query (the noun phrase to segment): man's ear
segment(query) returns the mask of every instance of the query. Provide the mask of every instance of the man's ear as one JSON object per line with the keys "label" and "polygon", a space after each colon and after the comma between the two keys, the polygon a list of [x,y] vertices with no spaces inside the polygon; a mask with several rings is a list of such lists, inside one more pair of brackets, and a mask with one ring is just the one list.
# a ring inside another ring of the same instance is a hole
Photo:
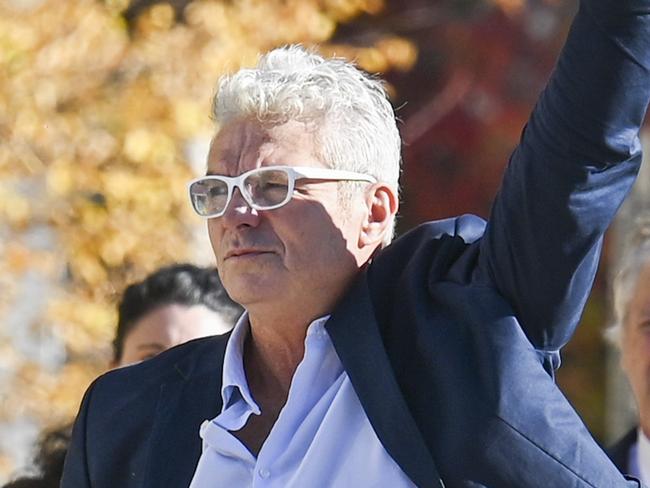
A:
{"label": "man's ear", "polygon": [[398,209],[398,199],[396,190],[384,183],[380,182],[372,185],[368,190],[366,194],[366,203],[368,211],[365,219],[363,223],[359,238],[359,247],[374,246],[383,243],[386,233],[392,232],[392,224]]}

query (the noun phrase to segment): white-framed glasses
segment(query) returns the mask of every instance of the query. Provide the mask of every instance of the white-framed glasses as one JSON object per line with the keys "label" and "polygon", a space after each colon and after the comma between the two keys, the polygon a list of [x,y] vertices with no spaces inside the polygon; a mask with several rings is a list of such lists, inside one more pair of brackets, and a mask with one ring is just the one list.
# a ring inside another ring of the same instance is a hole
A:
{"label": "white-framed glasses", "polygon": [[204,176],[189,182],[188,189],[191,203],[193,208],[198,215],[207,218],[221,217],[225,212],[231,200],[234,188],[238,188],[243,198],[252,209],[259,210],[272,210],[281,207],[289,202],[293,196],[296,180],[301,179],[344,181],[364,181],[375,184],[376,179],[369,175],[341,170],[315,167],[267,166],[251,170],[234,177],[215,175]]}

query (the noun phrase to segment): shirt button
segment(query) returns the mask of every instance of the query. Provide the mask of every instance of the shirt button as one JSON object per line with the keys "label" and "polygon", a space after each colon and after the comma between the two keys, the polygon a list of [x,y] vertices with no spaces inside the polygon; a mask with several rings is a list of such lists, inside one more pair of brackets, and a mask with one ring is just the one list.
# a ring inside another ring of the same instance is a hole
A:
{"label": "shirt button", "polygon": [[258,471],[259,476],[264,479],[267,479],[270,475],[270,471],[266,469],[263,468]]}

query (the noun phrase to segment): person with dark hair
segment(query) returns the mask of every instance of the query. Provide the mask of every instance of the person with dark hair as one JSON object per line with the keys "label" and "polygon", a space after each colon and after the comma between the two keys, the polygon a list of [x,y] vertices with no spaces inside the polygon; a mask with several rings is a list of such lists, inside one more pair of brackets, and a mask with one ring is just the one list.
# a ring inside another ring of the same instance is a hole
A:
{"label": "person with dark hair", "polygon": [[237,317],[241,314],[242,308],[229,298],[222,286],[216,269],[199,267],[189,264],[177,264],[159,269],[142,280],[127,287],[118,306],[118,323],[114,340],[112,366],[122,366],[147,359],[166,349],[194,338],[222,334],[231,329]]}
{"label": "person with dark hair", "polygon": [[639,486],[636,480],[626,480],[603,452],[553,380],[561,349],[575,331],[595,276],[604,233],[634,181],[642,159],[638,134],[650,97],[650,0],[582,0],[562,54],[509,162],[488,221],[468,215],[425,223],[391,242],[398,201],[401,141],[393,109],[381,82],[343,59],[328,59],[295,45],[264,53],[255,67],[244,68],[221,79],[212,108],[218,127],[207,158],[207,174],[188,183],[190,201],[196,213],[204,218],[225,290],[246,309],[230,335],[195,340],[136,366],[114,370],[97,379],[87,390],[76,420],[62,488],[210,487],[310,487],[611,488]]}

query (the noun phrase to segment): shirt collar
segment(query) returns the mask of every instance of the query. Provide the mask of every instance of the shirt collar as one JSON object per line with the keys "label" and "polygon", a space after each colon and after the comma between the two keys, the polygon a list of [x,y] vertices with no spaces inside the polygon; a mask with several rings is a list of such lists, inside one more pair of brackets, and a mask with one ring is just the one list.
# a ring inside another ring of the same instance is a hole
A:
{"label": "shirt collar", "polygon": [[222,385],[221,392],[223,404],[222,411],[226,410],[230,405],[235,393],[235,400],[239,396],[247,403],[250,408],[256,415],[260,415],[260,409],[253,399],[249,391],[243,364],[243,351],[244,343],[250,329],[247,312],[244,312],[237,322],[227,343],[224,358]]}
{"label": "shirt collar", "polygon": [[644,483],[650,482],[650,440],[643,432],[639,426],[637,438],[637,463],[638,461],[637,472],[633,476],[639,476]]}
{"label": "shirt collar", "polygon": [[[222,412],[240,398],[244,400],[254,414],[259,415],[261,410],[252,397],[248,386],[243,363],[243,355],[244,343],[250,331],[250,326],[247,312],[244,312],[237,322],[227,343],[225,352],[221,393],[223,403]],[[330,315],[326,315],[315,320],[308,327],[305,340],[305,355],[312,344],[328,336],[324,326]]]}

